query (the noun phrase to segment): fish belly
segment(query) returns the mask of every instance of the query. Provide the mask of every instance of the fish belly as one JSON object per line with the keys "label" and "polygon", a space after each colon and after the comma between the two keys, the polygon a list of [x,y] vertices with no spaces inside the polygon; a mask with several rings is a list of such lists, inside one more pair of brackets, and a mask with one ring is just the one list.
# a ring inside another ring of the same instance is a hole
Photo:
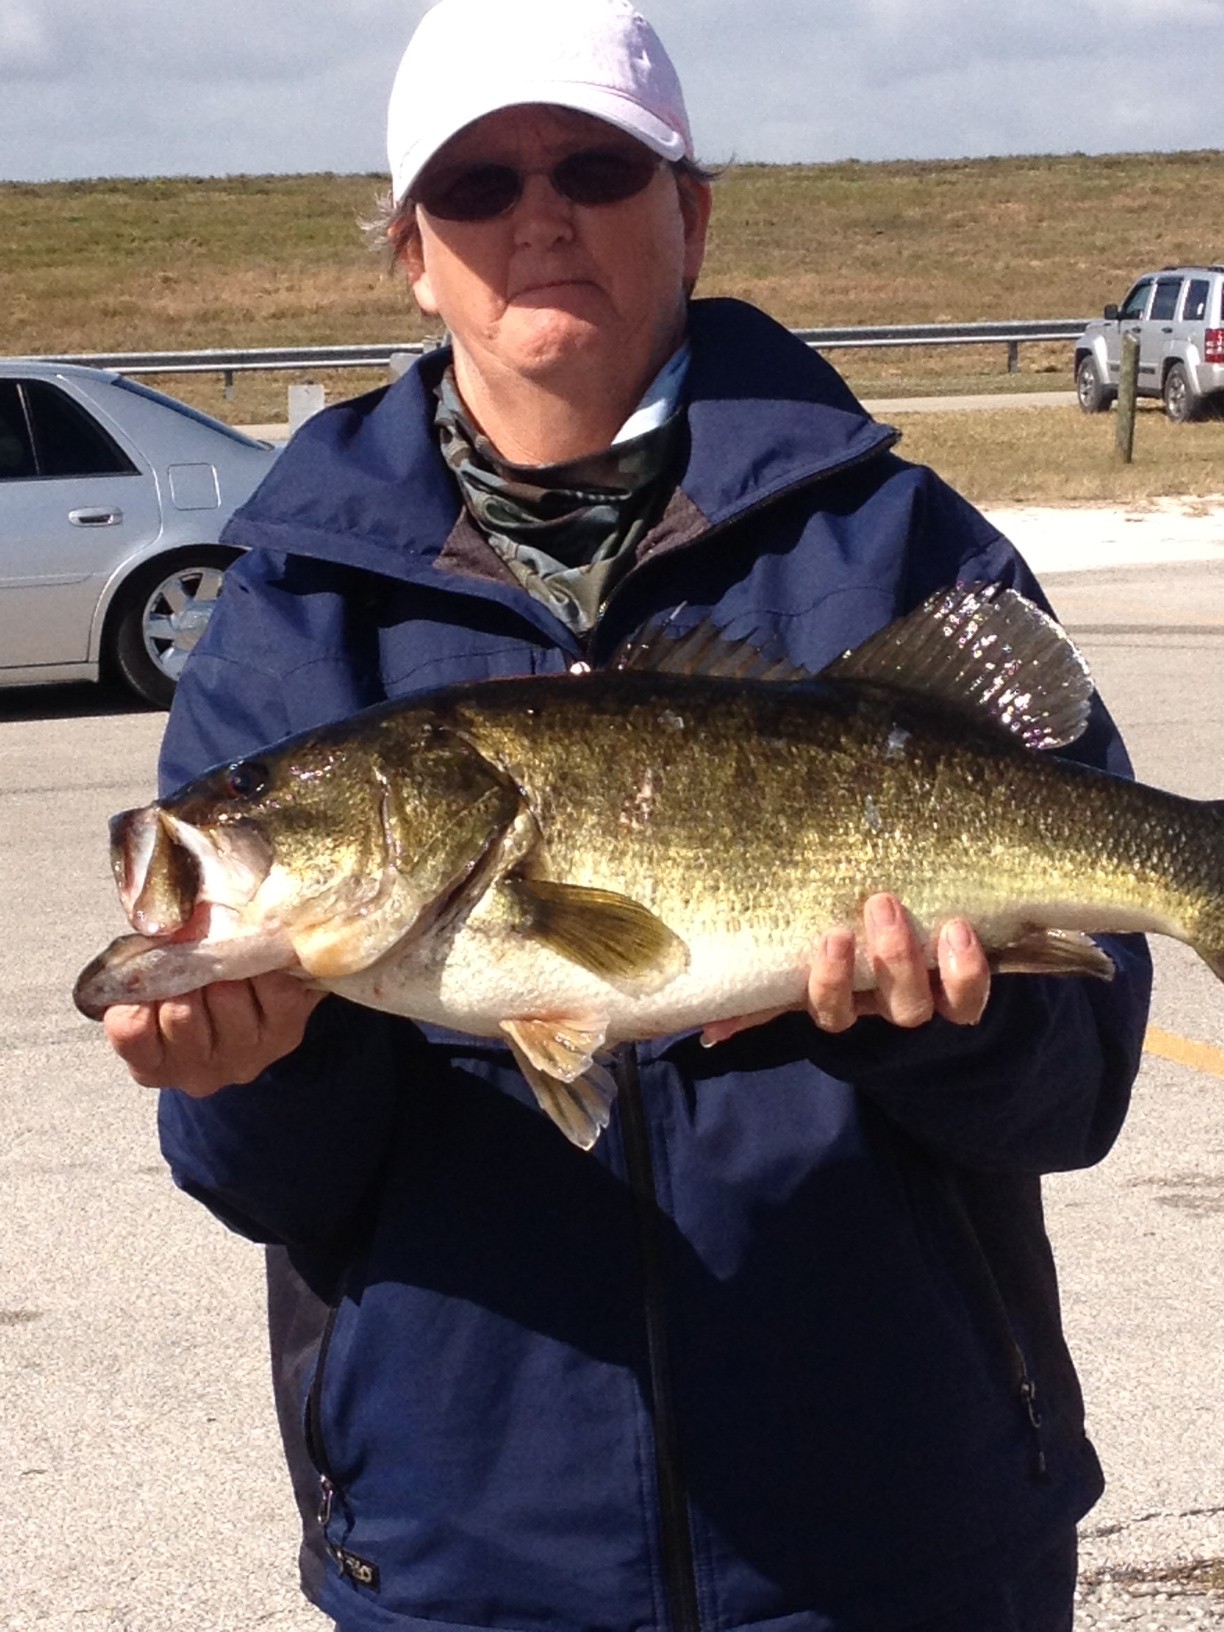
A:
{"label": "fish belly", "polygon": [[607,1033],[608,1042],[637,1040],[679,1032],[761,1009],[799,1005],[806,989],[811,939],[801,928],[772,939],[748,929],[697,934],[689,942],[689,967],[656,991],[614,985],[533,940],[468,923],[441,948],[412,948],[390,954],[370,969],[336,982],[334,989],[363,1004],[476,1035],[496,1036],[503,1019],[561,1017]]}

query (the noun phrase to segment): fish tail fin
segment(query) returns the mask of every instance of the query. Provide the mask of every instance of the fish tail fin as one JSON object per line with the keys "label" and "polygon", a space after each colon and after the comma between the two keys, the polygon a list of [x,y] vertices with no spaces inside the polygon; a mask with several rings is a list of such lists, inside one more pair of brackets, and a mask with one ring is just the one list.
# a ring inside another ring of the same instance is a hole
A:
{"label": "fish tail fin", "polygon": [[1224,800],[1203,801],[1202,809],[1209,824],[1206,835],[1200,842],[1206,865],[1196,893],[1199,897],[1198,910],[1191,916],[1192,932],[1184,938],[1219,980],[1224,981]]}

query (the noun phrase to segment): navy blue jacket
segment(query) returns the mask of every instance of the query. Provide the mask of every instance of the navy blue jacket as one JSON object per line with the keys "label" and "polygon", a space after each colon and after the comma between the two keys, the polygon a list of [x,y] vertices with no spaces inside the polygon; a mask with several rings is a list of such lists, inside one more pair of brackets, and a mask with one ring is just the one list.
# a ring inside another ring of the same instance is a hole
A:
{"label": "navy blue jacket", "polygon": [[[272,1322],[283,1430],[306,1521],[304,1584],[348,1632],[422,1632],[491,1626],[545,1632],[768,1628],[770,1632],[888,1631],[921,1621],[1007,1575],[1084,1514],[1102,1487],[1060,1321],[1038,1175],[1100,1160],[1120,1127],[1140,1053],[1149,971],[1141,941],[1112,941],[1117,980],[1000,978],[981,1025],[902,1031],[871,1019],[834,1038],[796,1015],[704,1051],[691,1033],[619,1051],[613,1123],[592,1154],[576,1151],[540,1113],[506,1048],[327,1000],[313,1015],[306,1044],[256,1081],[201,1101],[163,1094],[162,1139],[176,1179],[240,1232],[273,1245]],[[813,670],[940,586],[961,578],[1037,587],[1005,539],[929,471],[906,464],[829,366],[759,313],[731,301],[694,303],[687,445],[678,489],[586,647],[512,583],[465,519],[430,432],[437,353],[395,385],[310,420],[233,523],[230,536],[248,547],[180,687],[164,744],[163,783],[380,699],[464,679],[599,663],[650,615],[682,603],[735,632],[760,632]],[[1099,706],[1076,756],[1125,772],[1123,749]]]}

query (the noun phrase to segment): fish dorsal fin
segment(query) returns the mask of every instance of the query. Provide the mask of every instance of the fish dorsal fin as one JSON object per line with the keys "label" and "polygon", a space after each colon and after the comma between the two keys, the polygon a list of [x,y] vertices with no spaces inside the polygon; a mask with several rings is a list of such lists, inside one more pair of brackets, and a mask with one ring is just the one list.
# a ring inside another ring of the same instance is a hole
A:
{"label": "fish dorsal fin", "polygon": [[1095,689],[1085,661],[1058,622],[1015,590],[995,584],[976,584],[941,591],[825,668],[823,678],[880,684],[939,701],[976,719],[987,719],[1033,748],[1057,748],[1074,742],[1084,731]]}
{"label": "fish dorsal fin", "polygon": [[791,681],[812,679],[811,673],[768,651],[764,639],[737,639],[729,636],[706,617],[687,630],[677,630],[675,621],[684,610],[683,604],[670,613],[651,619],[636,636],[631,637],[617,649],[610,666],[615,669],[744,680]]}

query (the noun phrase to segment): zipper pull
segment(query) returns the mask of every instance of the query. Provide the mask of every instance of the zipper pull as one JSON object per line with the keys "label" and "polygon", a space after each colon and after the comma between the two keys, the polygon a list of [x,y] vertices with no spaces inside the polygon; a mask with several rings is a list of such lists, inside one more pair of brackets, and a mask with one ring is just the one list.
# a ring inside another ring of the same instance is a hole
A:
{"label": "zipper pull", "polygon": [[1040,1428],[1042,1423],[1041,1413],[1037,1406],[1037,1385],[1027,1375],[1021,1382],[1019,1391],[1032,1427],[1036,1430]]}
{"label": "zipper pull", "polygon": [[325,1475],[320,1475],[320,1502],[317,1517],[321,1527],[325,1532],[331,1518],[335,1493],[334,1487],[330,1479]]}
{"label": "zipper pull", "polygon": [[1042,1422],[1041,1412],[1037,1404],[1037,1384],[1025,1374],[1019,1386],[1019,1393],[1033,1431],[1037,1454],[1036,1465],[1039,1478],[1044,1479],[1048,1476],[1047,1464],[1040,1433]]}

